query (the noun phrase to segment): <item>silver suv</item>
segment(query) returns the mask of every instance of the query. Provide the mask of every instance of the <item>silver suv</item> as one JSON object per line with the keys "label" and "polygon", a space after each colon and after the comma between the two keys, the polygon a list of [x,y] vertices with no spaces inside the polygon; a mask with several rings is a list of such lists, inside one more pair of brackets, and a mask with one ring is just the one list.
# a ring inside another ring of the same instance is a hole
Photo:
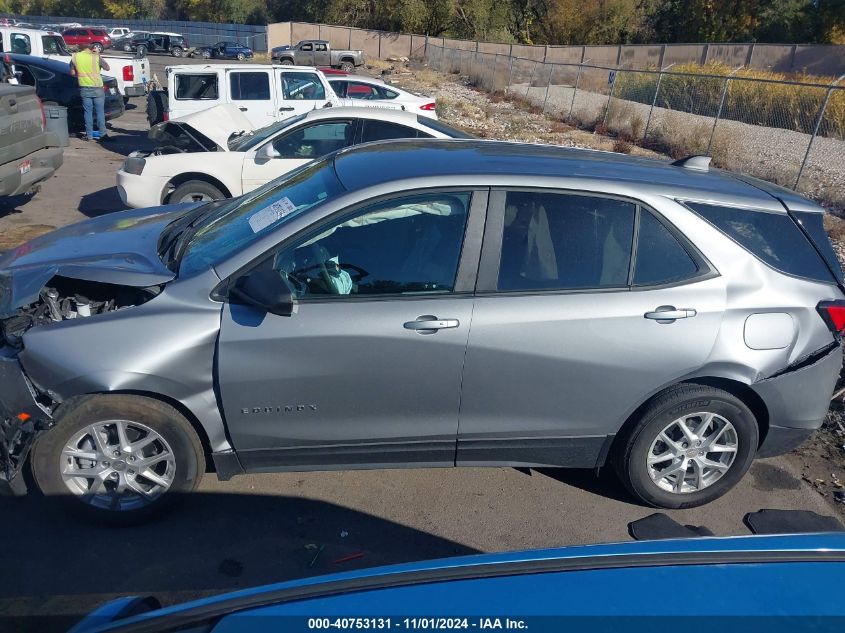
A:
{"label": "silver suv", "polygon": [[707,158],[696,157],[670,164],[599,152],[480,141],[407,140],[375,143],[337,152],[235,200],[127,211],[67,227],[30,242],[0,260],[0,313],[4,343],[0,355],[0,398],[3,408],[2,477],[11,491],[24,492],[20,469],[29,454],[37,486],[86,512],[122,521],[144,516],[197,485],[210,460],[222,480],[244,472],[421,466],[507,466],[595,468],[611,464],[634,496],[648,505],[672,508],[692,507],[716,499],[739,481],[754,458],[790,451],[822,423],[841,365],[840,334],[845,325],[842,271],[824,231],[820,206],[768,183],[709,169]]}

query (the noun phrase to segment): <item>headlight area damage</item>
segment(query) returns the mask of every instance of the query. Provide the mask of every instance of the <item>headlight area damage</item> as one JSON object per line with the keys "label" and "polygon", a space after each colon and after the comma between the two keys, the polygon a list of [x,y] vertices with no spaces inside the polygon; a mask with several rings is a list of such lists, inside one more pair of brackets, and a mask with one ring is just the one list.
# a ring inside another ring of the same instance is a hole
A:
{"label": "headlight area damage", "polygon": [[26,487],[20,473],[37,435],[53,426],[53,415],[61,400],[54,394],[34,384],[27,375],[18,357],[25,344],[25,335],[31,328],[52,327],[64,322],[109,313],[145,303],[159,294],[163,286],[140,288],[54,276],[38,293],[35,300],[19,307],[12,313],[0,318],[0,493],[19,495],[26,494]]}

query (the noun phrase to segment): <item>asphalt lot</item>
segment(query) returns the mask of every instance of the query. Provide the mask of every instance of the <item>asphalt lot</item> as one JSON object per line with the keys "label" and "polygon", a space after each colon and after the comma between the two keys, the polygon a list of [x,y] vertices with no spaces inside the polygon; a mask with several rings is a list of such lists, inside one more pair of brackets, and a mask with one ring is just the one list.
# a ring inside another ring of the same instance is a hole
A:
{"label": "asphalt lot", "polygon": [[[377,565],[472,553],[628,540],[627,524],[654,511],[635,504],[606,468],[597,478],[592,471],[529,471],[501,468],[300,473],[244,476],[225,483],[207,475],[198,494],[188,497],[177,511],[155,523],[131,528],[106,528],[83,523],[62,513],[52,501],[34,493],[23,499],[0,498],[5,540],[0,552],[0,629],[3,616],[55,616],[47,621],[26,620],[15,623],[16,630],[63,630],[81,615],[106,599],[127,594],[154,594],[167,603],[258,584]],[[115,140],[106,145],[72,140],[61,169],[26,206],[0,212],[0,239],[11,244],[37,232],[121,209],[113,177],[126,154],[147,144],[144,100],[134,99],[127,113],[111,125]],[[788,457],[757,461],[743,481],[725,497],[703,508],[666,513],[680,523],[706,526],[718,535],[748,534],[743,522],[744,514],[764,508],[811,510],[827,516],[835,512],[801,477],[794,460]],[[155,60],[154,70],[163,78],[162,65],[172,59]],[[365,555],[345,564],[336,560],[361,552]],[[326,546],[315,561],[315,547]]]}

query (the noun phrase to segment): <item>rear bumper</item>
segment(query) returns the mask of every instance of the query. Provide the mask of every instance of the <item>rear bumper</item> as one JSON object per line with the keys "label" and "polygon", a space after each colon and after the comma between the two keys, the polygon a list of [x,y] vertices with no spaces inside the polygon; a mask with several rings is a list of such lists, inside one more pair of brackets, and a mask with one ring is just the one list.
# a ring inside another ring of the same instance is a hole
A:
{"label": "rear bumper", "polygon": [[[0,196],[12,196],[25,193],[30,190],[36,185],[50,178],[53,174],[63,163],[63,149],[58,147],[40,149],[25,157],[0,166]],[[29,173],[21,174],[20,165],[26,160],[30,161],[31,167]]]}
{"label": "rear bumper", "polygon": [[16,356],[0,351],[0,494],[22,495],[26,493],[26,486],[20,473],[32,446],[37,436],[52,425],[52,419],[47,409],[38,403],[35,390],[26,377]]}
{"label": "rear bumper", "polygon": [[797,447],[822,425],[830,405],[830,399],[839,376],[843,359],[841,345],[836,345],[824,356],[812,364],[787,372],[749,386],[763,399],[769,413],[769,430],[757,453],[758,457],[769,457],[785,453]]}

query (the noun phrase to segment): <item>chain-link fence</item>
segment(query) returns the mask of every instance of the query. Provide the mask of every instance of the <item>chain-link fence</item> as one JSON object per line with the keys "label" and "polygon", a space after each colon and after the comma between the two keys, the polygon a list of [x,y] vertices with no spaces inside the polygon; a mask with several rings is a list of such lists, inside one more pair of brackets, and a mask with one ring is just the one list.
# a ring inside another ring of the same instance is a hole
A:
{"label": "chain-link fence", "polygon": [[839,205],[845,204],[845,86],[836,81],[830,84],[805,83],[673,71],[670,66],[661,70],[631,70],[589,63],[551,63],[504,55],[446,48],[428,43],[427,59],[432,69],[466,75],[474,85],[491,92],[503,92],[550,117],[586,128],[611,132],[626,141],[660,149],[674,155],[709,154],[718,166],[769,180]]}

